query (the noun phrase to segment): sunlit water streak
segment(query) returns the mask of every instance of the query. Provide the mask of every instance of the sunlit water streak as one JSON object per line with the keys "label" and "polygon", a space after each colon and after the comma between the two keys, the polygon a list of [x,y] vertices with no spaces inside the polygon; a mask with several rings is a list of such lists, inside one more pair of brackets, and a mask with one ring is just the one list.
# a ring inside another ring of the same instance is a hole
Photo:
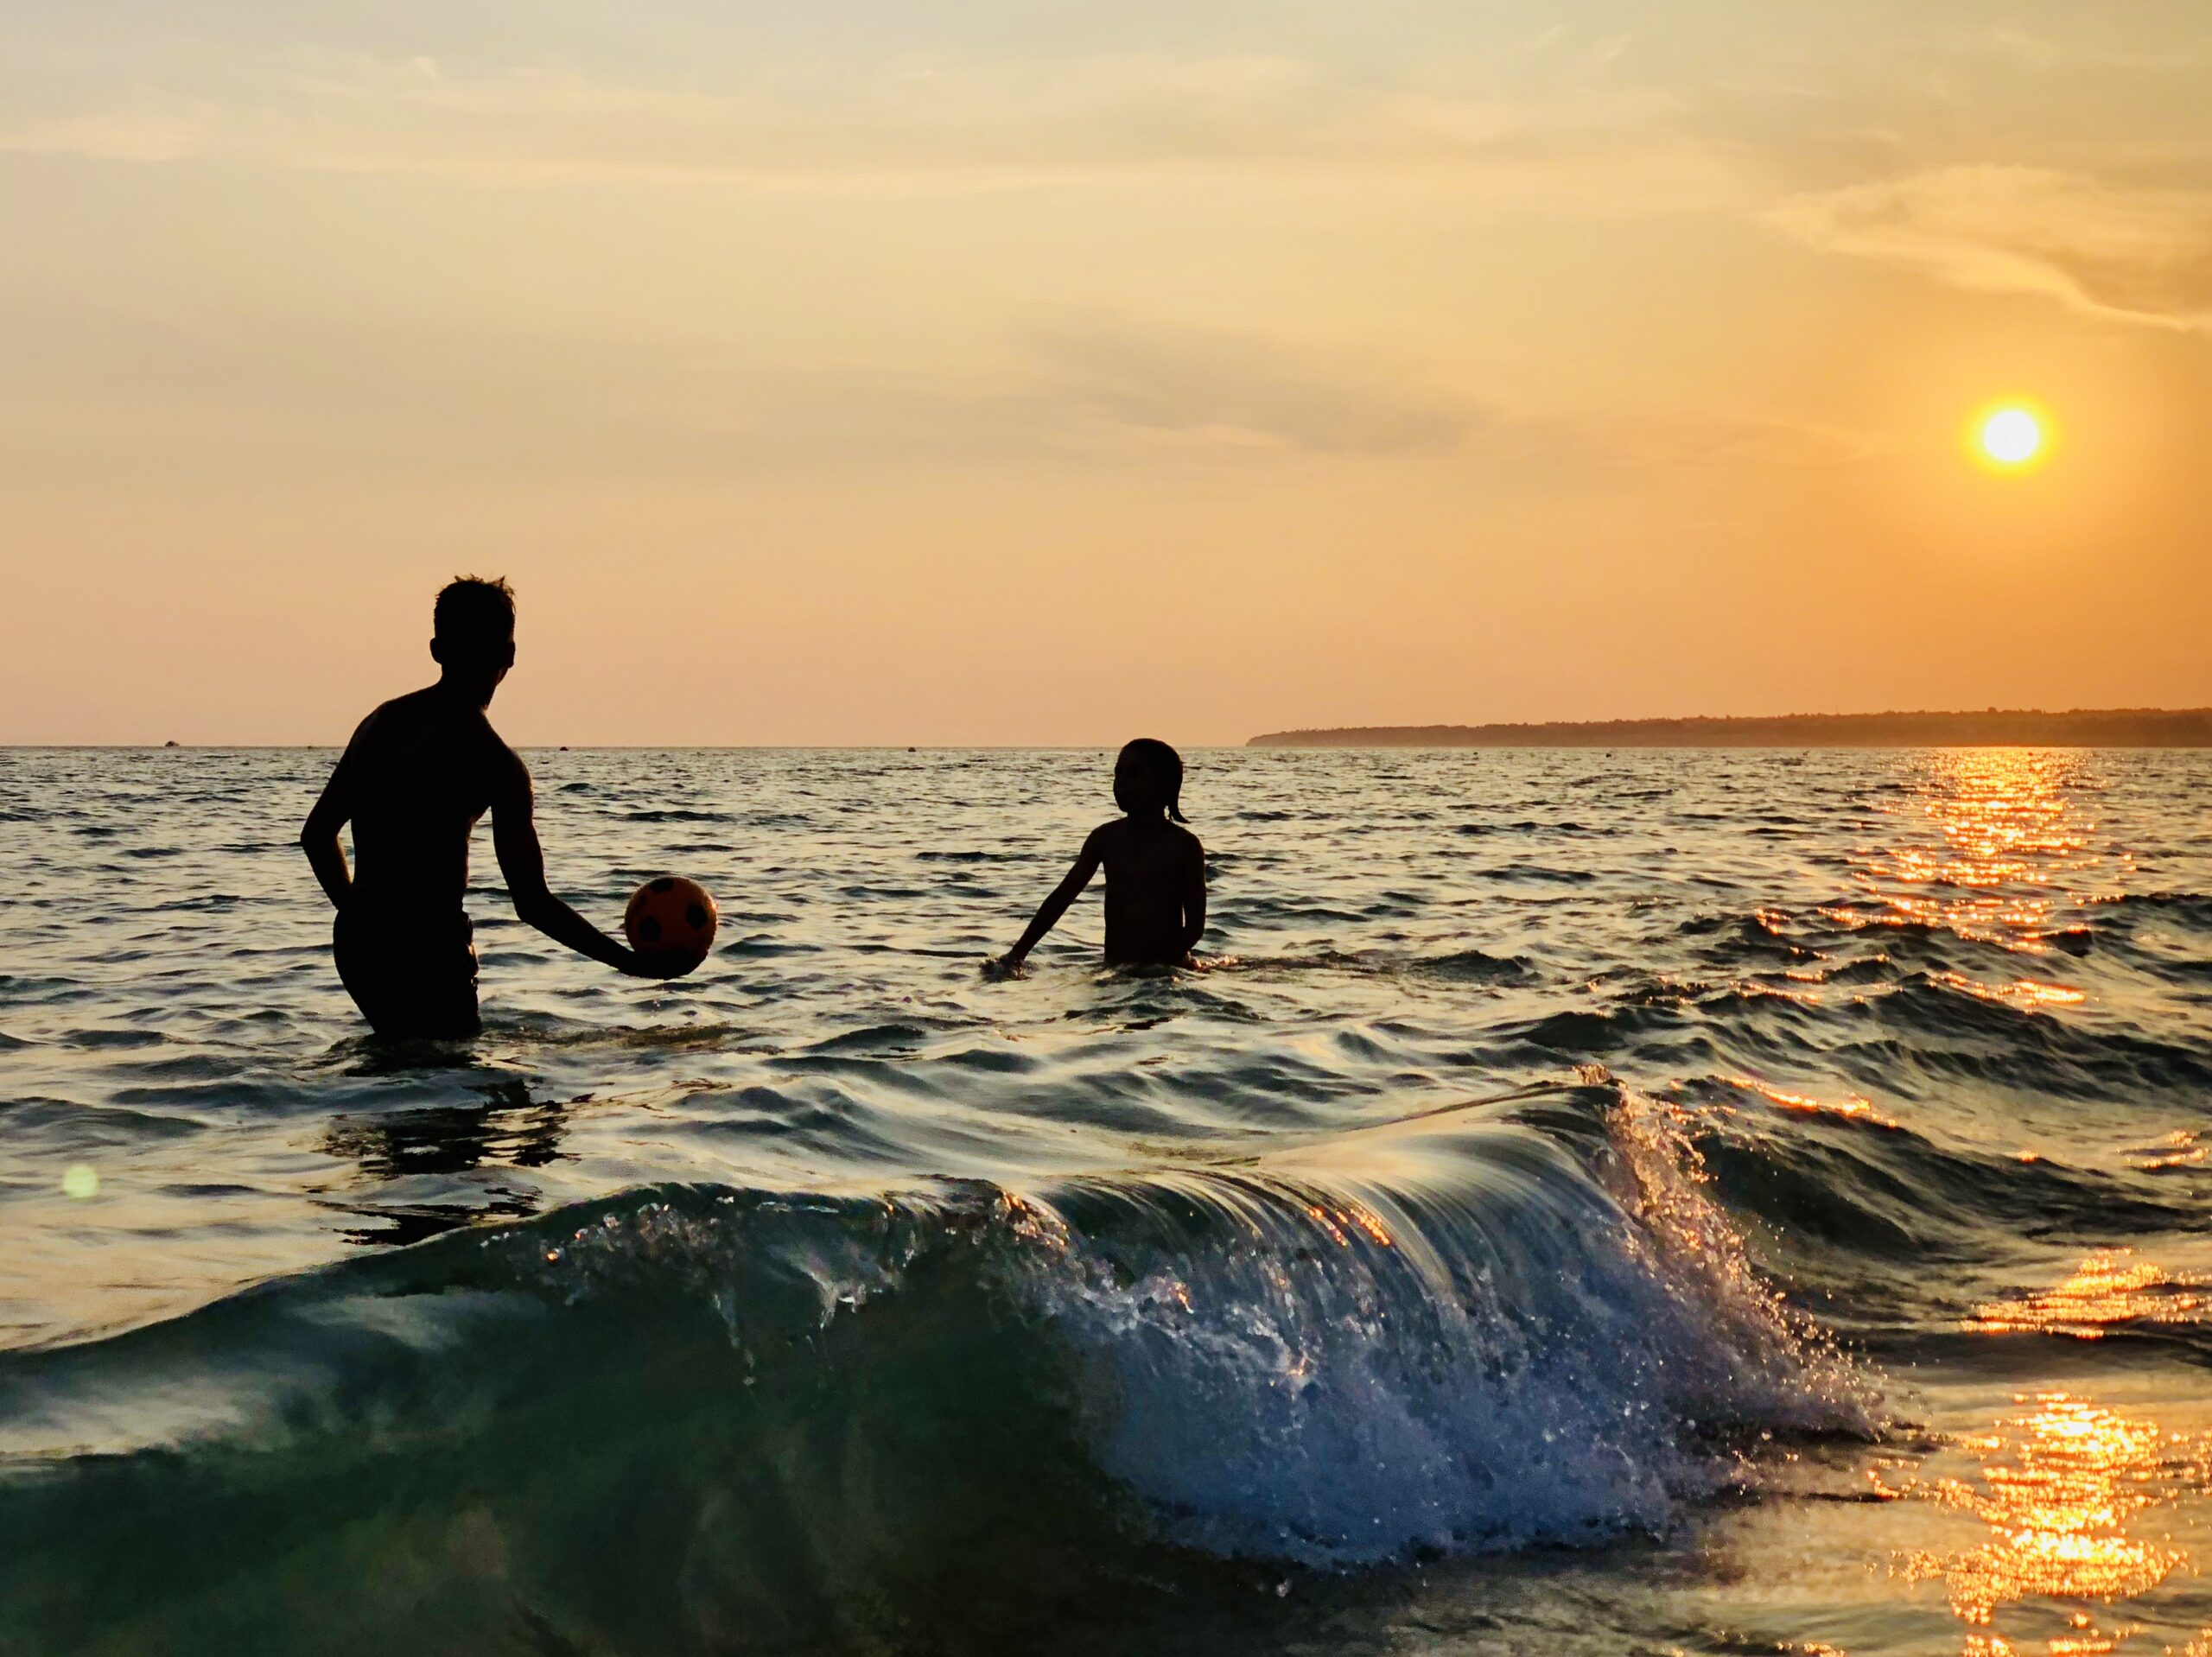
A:
{"label": "sunlit water streak", "polygon": [[671,869],[704,879],[726,917],[715,960],[677,986],[616,980],[512,924],[483,845],[475,911],[490,1027],[472,1046],[391,1050],[363,1038],[327,962],[327,919],[290,839],[327,754],[8,751],[0,767],[0,1652],[289,1649],[1136,1650],[2204,1653],[2212,1647],[2211,1235],[2212,841],[2199,816],[2212,763],[2193,753],[1194,753],[1186,801],[1212,855],[1215,962],[1169,977],[1099,971],[1092,898],[1016,981],[982,975],[1107,804],[1103,758],[1075,752],[601,752],[532,756],[556,884],[606,921],[636,880]]}

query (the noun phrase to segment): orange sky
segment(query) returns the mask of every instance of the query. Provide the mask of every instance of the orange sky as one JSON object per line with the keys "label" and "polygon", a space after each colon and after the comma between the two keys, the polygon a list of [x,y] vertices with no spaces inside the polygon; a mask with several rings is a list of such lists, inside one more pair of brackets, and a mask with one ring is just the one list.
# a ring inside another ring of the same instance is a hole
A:
{"label": "orange sky", "polygon": [[[522,598],[521,663],[494,713],[522,742],[1111,742],[1141,730],[1196,744],[1291,726],[1936,707],[2212,704],[2212,28],[2201,3],[1580,0],[1567,4],[1211,0],[734,8],[697,1],[454,0],[296,8],[264,0],[109,1],[0,17],[0,741],[337,741],[372,702],[423,681],[430,594],[456,570],[505,572]],[[2053,416],[2046,463],[2000,477],[1965,451],[1974,411],[2018,395]]]}

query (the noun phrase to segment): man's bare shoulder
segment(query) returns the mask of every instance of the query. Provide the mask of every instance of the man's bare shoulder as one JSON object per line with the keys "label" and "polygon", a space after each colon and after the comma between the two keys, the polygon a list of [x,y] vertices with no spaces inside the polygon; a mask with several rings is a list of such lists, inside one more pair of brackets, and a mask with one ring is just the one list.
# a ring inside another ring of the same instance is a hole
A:
{"label": "man's bare shoulder", "polygon": [[435,718],[435,686],[407,693],[382,702],[361,721],[356,735],[383,733],[394,734],[422,728]]}
{"label": "man's bare shoulder", "polygon": [[378,705],[358,727],[354,740],[407,747],[419,753],[441,754],[449,762],[487,772],[502,782],[518,782],[526,789],[530,777],[524,761],[493,727],[483,708],[457,703],[434,686],[396,696]]}
{"label": "man's bare shoulder", "polygon": [[484,709],[468,709],[472,721],[470,731],[475,759],[491,784],[494,809],[500,803],[529,802],[533,790],[530,770],[520,754],[493,727]]}
{"label": "man's bare shoulder", "polygon": [[531,791],[532,783],[529,768],[518,752],[505,741],[486,720],[482,722],[488,761],[501,783],[509,789],[526,796]]}
{"label": "man's bare shoulder", "polygon": [[386,700],[378,705],[358,723],[349,741],[347,752],[360,756],[404,736],[417,724],[411,707],[424,692],[415,692]]}

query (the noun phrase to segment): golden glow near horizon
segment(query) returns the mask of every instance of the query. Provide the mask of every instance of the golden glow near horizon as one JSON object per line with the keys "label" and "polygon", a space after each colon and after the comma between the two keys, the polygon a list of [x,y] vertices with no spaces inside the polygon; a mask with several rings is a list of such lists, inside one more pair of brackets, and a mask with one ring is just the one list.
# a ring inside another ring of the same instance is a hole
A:
{"label": "golden glow near horizon", "polygon": [[[2175,528],[2211,523],[2211,64],[2193,0],[1868,9],[1846,0],[1341,4],[728,6],[637,0],[613,30],[594,7],[118,4],[15,6],[0,22],[0,742],[340,742],[373,702],[424,682],[430,594],[457,571],[505,574],[519,593],[521,656],[493,717],[522,744],[1116,743],[1143,729],[1193,746],[1294,727],[1914,708],[2212,706],[2212,655],[2177,618],[2212,613],[2212,567]],[[657,652],[609,620],[674,606],[690,644]],[[96,595],[98,648],[61,625]],[[1789,650],[1683,646],[1787,636]]]}
{"label": "golden glow near horizon", "polygon": [[2031,409],[2016,404],[2001,407],[1987,413],[1980,422],[1978,441],[1982,453],[1994,465],[2007,470],[2022,468],[2038,459],[2045,448],[2044,422]]}

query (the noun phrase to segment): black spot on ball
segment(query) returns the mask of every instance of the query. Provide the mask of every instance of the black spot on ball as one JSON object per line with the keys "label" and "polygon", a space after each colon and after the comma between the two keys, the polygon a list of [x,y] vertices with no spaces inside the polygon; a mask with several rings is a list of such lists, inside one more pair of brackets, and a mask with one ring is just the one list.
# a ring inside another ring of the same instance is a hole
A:
{"label": "black spot on ball", "polygon": [[647,915],[639,920],[638,930],[641,937],[648,943],[658,942],[663,930],[660,920]]}
{"label": "black spot on ball", "polygon": [[686,910],[686,918],[688,924],[696,930],[704,930],[709,921],[703,905],[693,903]]}
{"label": "black spot on ball", "polygon": [[650,889],[656,893],[666,892],[673,888],[675,882],[671,877],[661,877],[652,882]]}

